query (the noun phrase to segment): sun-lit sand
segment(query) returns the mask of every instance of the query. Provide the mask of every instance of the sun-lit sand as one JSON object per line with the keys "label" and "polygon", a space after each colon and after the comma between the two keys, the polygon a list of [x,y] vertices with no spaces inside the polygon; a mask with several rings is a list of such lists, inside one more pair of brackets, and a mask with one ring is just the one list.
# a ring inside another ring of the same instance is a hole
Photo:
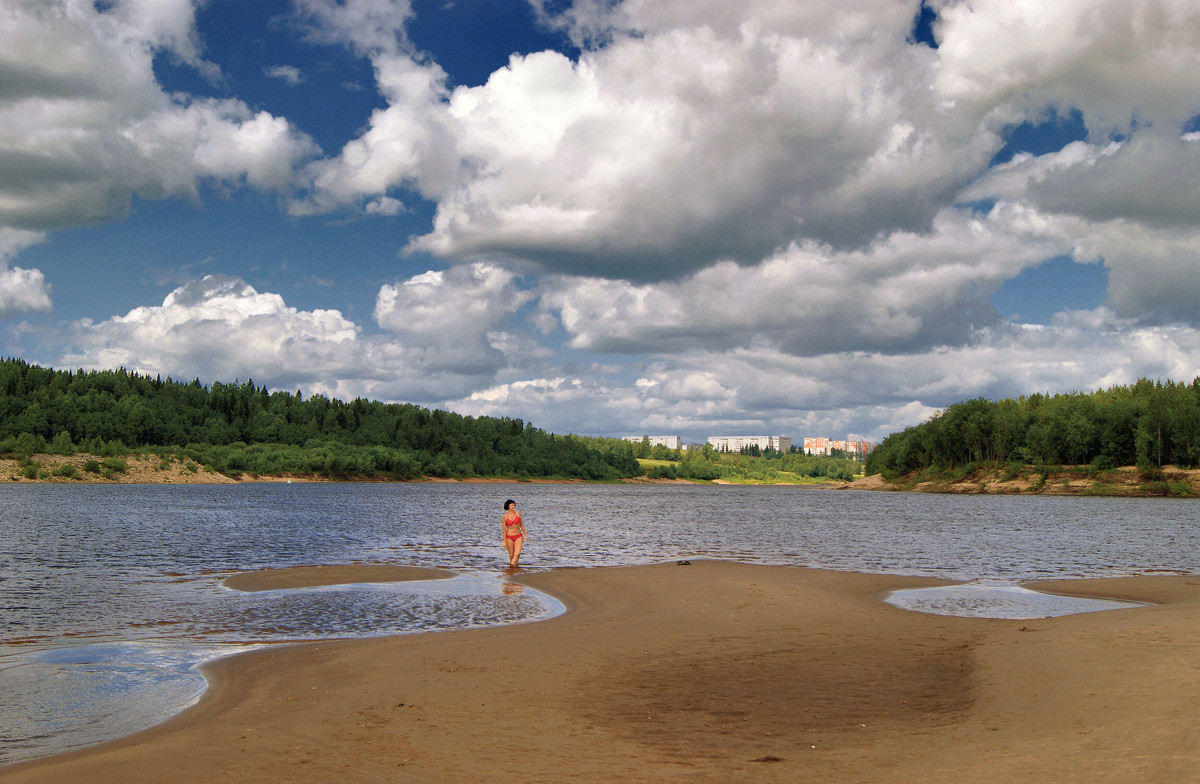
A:
{"label": "sun-lit sand", "polygon": [[1200,768],[1200,577],[1173,576],[1053,583],[1054,592],[1157,602],[1156,606],[1023,621],[947,617],[904,611],[880,600],[884,591],[940,584],[933,580],[694,560],[682,565],[561,570],[513,577],[561,599],[570,610],[552,620],[510,627],[274,647],[211,664],[213,687],[200,704],[153,730],[84,751],[0,770],[2,782],[202,782],[223,781],[356,782],[955,782],[1148,782],[1197,780]]}

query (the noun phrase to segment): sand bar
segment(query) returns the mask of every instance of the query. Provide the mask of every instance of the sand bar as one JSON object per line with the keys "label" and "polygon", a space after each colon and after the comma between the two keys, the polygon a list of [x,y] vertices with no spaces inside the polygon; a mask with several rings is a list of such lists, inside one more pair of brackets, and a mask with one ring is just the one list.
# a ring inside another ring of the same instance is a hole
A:
{"label": "sand bar", "polygon": [[520,578],[564,600],[570,611],[547,621],[510,627],[276,647],[222,660],[210,667],[215,685],[200,704],[156,729],[81,752],[0,769],[0,782],[195,782],[228,781],[351,782],[873,782],[1134,782],[1195,780],[1200,769],[1200,577],[1158,577],[1055,583],[1055,592],[1160,602],[1158,606],[1030,621],[960,618],[907,612],[879,600],[883,591],[941,584],[934,580],[698,561],[689,565],[556,570]]}
{"label": "sand bar", "polygon": [[221,582],[225,587],[242,592],[256,592],[273,590],[364,583],[377,583],[447,579],[456,575],[450,570],[381,564],[346,564],[348,565],[303,566],[242,572],[227,577]]}

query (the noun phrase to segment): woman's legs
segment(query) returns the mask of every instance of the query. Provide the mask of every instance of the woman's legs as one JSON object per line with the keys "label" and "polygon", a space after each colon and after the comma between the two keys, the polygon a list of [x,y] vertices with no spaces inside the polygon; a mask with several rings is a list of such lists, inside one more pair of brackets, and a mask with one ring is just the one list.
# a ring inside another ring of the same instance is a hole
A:
{"label": "woman's legs", "polygon": [[523,536],[518,539],[507,539],[510,558],[510,566],[517,566],[521,554],[524,538]]}

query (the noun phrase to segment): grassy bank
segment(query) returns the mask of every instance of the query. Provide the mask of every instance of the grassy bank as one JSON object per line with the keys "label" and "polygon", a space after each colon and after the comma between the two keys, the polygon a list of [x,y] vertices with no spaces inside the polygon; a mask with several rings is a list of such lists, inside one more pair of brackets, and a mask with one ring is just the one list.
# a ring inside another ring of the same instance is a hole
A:
{"label": "grassy bank", "polygon": [[[0,456],[0,481],[14,483],[211,484],[247,481],[423,481],[433,477],[345,471],[302,471],[258,472],[223,470],[203,464],[183,450],[161,450],[104,455],[84,453],[67,455],[44,453]],[[846,486],[846,480],[820,476],[807,476],[762,465],[733,465],[711,464],[689,476],[678,461],[639,459],[644,474],[623,481],[692,482],[749,485]],[[512,476],[508,477],[458,477],[441,481],[584,481],[570,478]]]}
{"label": "grassy bank", "polygon": [[1200,497],[1200,469],[1184,469],[1168,466],[1148,471],[1131,466],[1101,470],[1090,466],[1039,466],[1011,463],[975,463],[948,469],[929,469],[887,478],[875,475],[855,484],[864,489],[871,489],[942,493],[1031,494],[1130,497]]}
{"label": "grassy bank", "polygon": [[812,461],[811,466],[817,470],[806,473],[782,469],[778,459],[737,455],[721,455],[711,459],[668,460],[639,458],[638,461],[648,479],[656,480],[749,485],[770,485],[843,486],[846,482],[861,476],[848,473],[842,464],[850,461],[837,461],[837,472],[829,471],[825,463]]}

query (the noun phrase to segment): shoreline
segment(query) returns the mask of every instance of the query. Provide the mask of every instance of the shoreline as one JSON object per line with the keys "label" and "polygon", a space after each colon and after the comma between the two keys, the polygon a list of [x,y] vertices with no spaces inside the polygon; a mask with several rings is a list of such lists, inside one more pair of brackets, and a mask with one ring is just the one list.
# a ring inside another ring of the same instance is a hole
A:
{"label": "shoreline", "polygon": [[1157,497],[1200,497],[1200,469],[1189,469],[1168,465],[1159,467],[1157,477],[1146,477],[1138,467],[1129,466],[1104,470],[1094,470],[1089,466],[1061,466],[1053,468],[1041,468],[1030,465],[1016,467],[985,465],[969,470],[966,475],[928,478],[926,472],[918,472],[888,481],[878,473],[847,484],[844,489],[879,491],[955,494],[1041,495],[1138,498]]}
{"label": "shoreline", "polygon": [[[567,613],[535,624],[279,646],[218,660],[204,669],[212,686],[198,704],[155,728],[89,749],[0,768],[0,781],[158,781],[199,782],[223,778],[300,781],[465,781],[517,777],[527,781],[763,782],[826,781],[1096,781],[1183,780],[1200,765],[1194,704],[1200,693],[1192,662],[1199,642],[1200,576],[1158,576],[1041,582],[1035,587],[1061,594],[1157,602],[1156,606],[1023,621],[928,615],[895,608],[881,599],[889,590],[950,584],[947,580],[696,560],[693,564],[576,568],[515,575],[511,582],[551,594],[567,606]],[[497,745],[497,735],[519,740],[516,751]]]}
{"label": "shoreline", "polygon": [[[1049,470],[1026,465],[1015,471],[1007,467],[985,465],[961,477],[925,479],[921,473],[888,481],[878,474],[853,481],[803,482],[737,482],[726,480],[653,479],[644,476],[599,483],[645,486],[697,485],[743,487],[779,487],[812,490],[838,490],[956,494],[1077,496],[1139,498],[1152,497],[1200,497],[1200,469],[1184,469],[1173,466],[1163,466],[1160,479],[1148,479],[1134,466],[1095,472],[1086,466],[1067,466]],[[333,476],[316,474],[242,475],[235,477],[212,471],[191,462],[145,454],[125,456],[125,469],[103,473],[85,468],[89,461],[100,462],[96,456],[81,454],[67,456],[40,454],[31,457],[40,466],[35,479],[28,476],[19,459],[8,457],[0,458],[0,481],[15,484],[179,484],[346,483],[533,484],[592,484],[597,482],[574,478],[484,477],[450,478],[426,476],[414,479],[395,479],[373,476]]]}
{"label": "shoreline", "polygon": [[[0,456],[0,482],[17,484],[238,484],[279,483],[372,483],[513,484],[596,484],[773,486],[815,489],[844,489],[848,484],[834,481],[820,483],[802,482],[747,483],[718,480],[654,479],[644,476],[613,480],[597,481],[574,478],[516,477],[478,477],[452,478],[425,476],[414,479],[396,479],[371,475],[355,475],[339,476],[289,473],[268,475],[242,474],[235,477],[214,471],[187,461],[147,454],[132,454],[119,459],[125,463],[125,469],[103,473],[85,468],[89,461],[100,463],[102,458],[83,453],[72,455],[35,454],[31,458],[39,467],[36,478],[28,476],[19,459]],[[72,471],[69,476],[57,473],[64,470]]]}

